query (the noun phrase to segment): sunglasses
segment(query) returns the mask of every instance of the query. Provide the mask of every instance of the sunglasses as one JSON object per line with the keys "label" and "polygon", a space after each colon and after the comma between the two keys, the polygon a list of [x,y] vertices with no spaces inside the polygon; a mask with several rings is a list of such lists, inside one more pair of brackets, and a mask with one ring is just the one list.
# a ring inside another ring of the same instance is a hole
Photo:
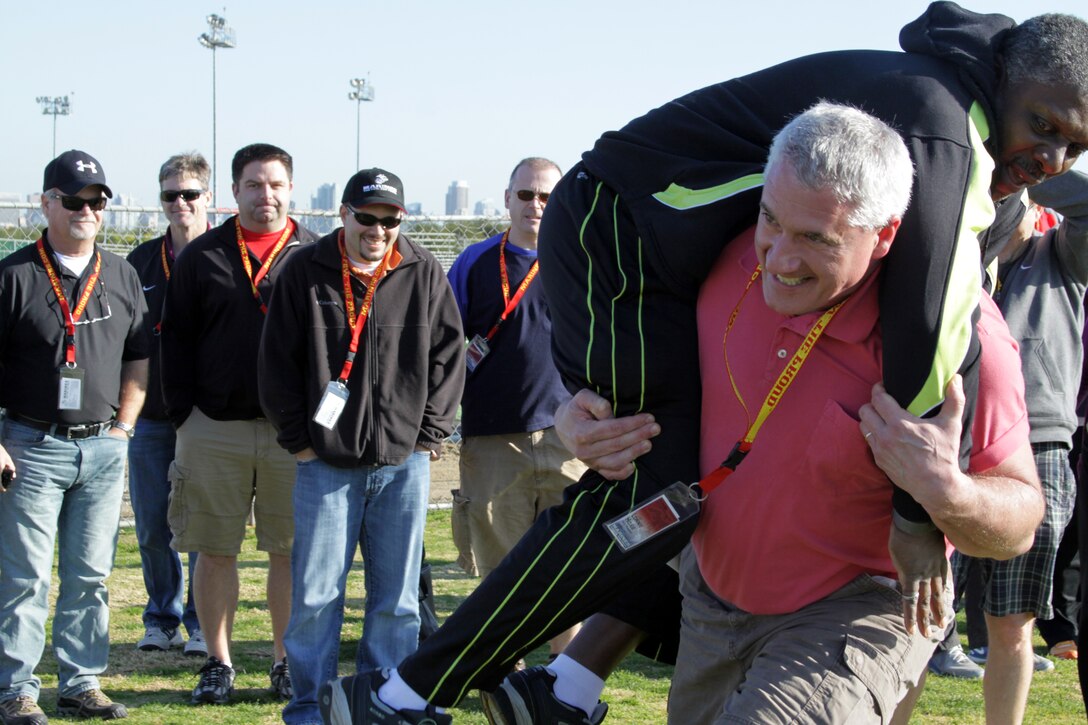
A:
{"label": "sunglasses", "polygon": [[206,193],[206,190],[200,189],[185,189],[183,190],[165,190],[160,192],[160,198],[162,202],[169,203],[175,202],[179,197],[183,199],[187,202],[192,202],[196,200]]}
{"label": "sunglasses", "polygon": [[75,195],[64,195],[52,193],[48,196],[55,200],[59,200],[63,208],[70,211],[81,211],[84,205],[88,205],[92,212],[102,211],[105,207],[107,202],[107,197],[101,197],[94,199],[88,199]]}
{"label": "sunglasses", "polygon": [[402,218],[394,216],[380,217],[367,213],[358,211],[348,206],[349,211],[351,211],[358,224],[365,226],[372,226],[376,224],[380,224],[386,229],[391,229],[400,225]]}
{"label": "sunglasses", "polygon": [[543,204],[547,203],[550,197],[550,192],[533,192],[532,190],[522,189],[515,192],[517,198],[524,202],[529,202],[536,198]]}

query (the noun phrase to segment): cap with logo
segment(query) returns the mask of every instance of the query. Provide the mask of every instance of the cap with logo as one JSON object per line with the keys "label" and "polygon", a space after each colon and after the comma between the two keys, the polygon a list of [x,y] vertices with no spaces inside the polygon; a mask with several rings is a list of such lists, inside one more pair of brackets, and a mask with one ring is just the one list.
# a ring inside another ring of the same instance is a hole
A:
{"label": "cap with logo", "polygon": [[43,192],[55,188],[65,195],[76,195],[85,188],[92,185],[101,186],[106,197],[113,198],[112,190],[107,186],[103,167],[94,157],[85,152],[73,149],[63,153],[50,162],[45,168],[44,175]]}
{"label": "cap with logo", "polygon": [[402,182],[396,175],[379,168],[372,168],[359,171],[349,180],[342,196],[342,203],[357,209],[369,204],[388,204],[406,212]]}

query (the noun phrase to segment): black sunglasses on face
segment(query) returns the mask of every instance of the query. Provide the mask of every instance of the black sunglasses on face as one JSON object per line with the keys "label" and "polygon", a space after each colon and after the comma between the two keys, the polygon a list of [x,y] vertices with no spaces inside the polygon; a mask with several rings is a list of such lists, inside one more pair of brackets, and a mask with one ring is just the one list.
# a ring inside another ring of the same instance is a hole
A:
{"label": "black sunglasses on face", "polygon": [[187,202],[192,202],[196,200],[201,196],[206,193],[206,190],[200,189],[186,189],[180,190],[160,191],[160,197],[161,201],[167,203],[174,203],[179,197],[183,199]]}
{"label": "black sunglasses on face", "polygon": [[550,192],[535,192],[531,190],[524,189],[515,191],[515,193],[518,199],[524,202],[529,202],[535,198],[545,205],[550,197]]}
{"label": "black sunglasses on face", "polygon": [[70,211],[81,211],[84,205],[88,205],[92,212],[102,211],[105,207],[107,202],[107,197],[101,197],[94,199],[88,199],[75,195],[63,195],[54,193],[47,196],[55,200],[59,200],[63,208]]}
{"label": "black sunglasses on face", "polygon": [[352,213],[358,224],[365,226],[372,226],[376,224],[380,224],[386,229],[391,229],[400,225],[402,218],[394,216],[380,217],[367,213],[358,211],[348,206],[349,211]]}

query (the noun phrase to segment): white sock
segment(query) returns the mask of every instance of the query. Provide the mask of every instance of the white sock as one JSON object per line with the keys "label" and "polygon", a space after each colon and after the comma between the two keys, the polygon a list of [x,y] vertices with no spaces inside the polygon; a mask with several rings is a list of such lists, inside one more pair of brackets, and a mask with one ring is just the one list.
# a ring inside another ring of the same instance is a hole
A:
{"label": "white sock", "polygon": [[420,711],[426,709],[427,701],[418,694],[402,679],[397,670],[393,669],[389,674],[387,681],[379,688],[378,695],[380,700],[394,710],[411,710]]}
{"label": "white sock", "polygon": [[561,653],[546,669],[557,677],[553,689],[556,698],[568,705],[581,709],[588,716],[592,714],[597,705],[604,688],[604,681],[577,661]]}

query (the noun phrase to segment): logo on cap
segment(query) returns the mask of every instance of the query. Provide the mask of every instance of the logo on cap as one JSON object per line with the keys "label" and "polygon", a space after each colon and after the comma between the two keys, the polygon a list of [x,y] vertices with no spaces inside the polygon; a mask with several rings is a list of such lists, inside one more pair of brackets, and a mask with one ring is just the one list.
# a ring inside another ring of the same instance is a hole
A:
{"label": "logo on cap", "polygon": [[77,169],[81,172],[85,172],[88,168],[93,175],[98,173],[96,165],[94,162],[86,162],[79,160],[76,164]]}
{"label": "logo on cap", "polygon": [[376,183],[379,185],[384,185],[388,178],[385,174],[378,174],[375,178]]}

